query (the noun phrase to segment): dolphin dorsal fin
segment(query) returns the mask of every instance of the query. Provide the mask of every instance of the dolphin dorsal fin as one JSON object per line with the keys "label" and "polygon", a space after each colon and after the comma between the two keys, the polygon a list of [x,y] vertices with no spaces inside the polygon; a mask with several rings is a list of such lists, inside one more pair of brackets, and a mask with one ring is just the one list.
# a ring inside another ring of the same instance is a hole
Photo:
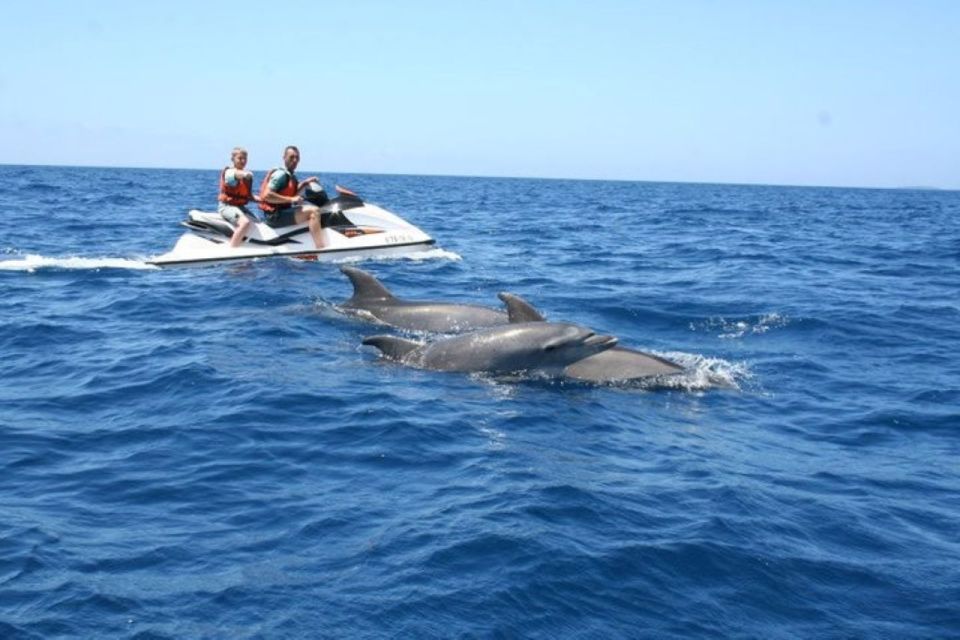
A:
{"label": "dolphin dorsal fin", "polygon": [[412,340],[395,336],[387,335],[375,335],[363,339],[362,344],[378,348],[384,356],[396,360],[403,360],[405,356],[423,345],[422,343]]}
{"label": "dolphin dorsal fin", "polygon": [[354,288],[354,293],[351,300],[391,300],[395,299],[386,287],[375,277],[371,274],[358,268],[347,266],[342,266],[341,270],[350,280]]}
{"label": "dolphin dorsal fin", "polygon": [[510,324],[511,323],[532,322],[546,321],[545,317],[524,299],[517,295],[505,292],[498,293],[498,298],[506,304]]}

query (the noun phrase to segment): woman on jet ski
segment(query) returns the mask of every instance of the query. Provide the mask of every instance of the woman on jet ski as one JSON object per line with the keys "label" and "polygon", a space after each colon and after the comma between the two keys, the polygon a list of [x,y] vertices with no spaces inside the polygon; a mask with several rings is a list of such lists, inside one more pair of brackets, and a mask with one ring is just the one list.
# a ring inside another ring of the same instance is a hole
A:
{"label": "woman on jet ski", "polygon": [[300,159],[300,153],[297,147],[292,145],[285,148],[283,154],[284,167],[270,170],[265,176],[260,189],[259,206],[266,214],[266,223],[272,227],[283,227],[301,223],[306,221],[317,249],[323,248],[324,243],[321,226],[320,208],[310,204],[303,204],[304,199],[300,192],[310,184],[318,182],[318,177],[309,177],[300,183],[294,173]]}
{"label": "woman on jet ski", "polygon": [[252,195],[253,174],[245,169],[248,159],[248,152],[243,147],[234,147],[231,153],[231,159],[232,167],[225,167],[220,174],[218,203],[218,213],[226,220],[234,226],[235,230],[230,240],[230,247],[236,247],[240,245],[249,227],[256,218],[246,207],[248,201],[258,199]]}

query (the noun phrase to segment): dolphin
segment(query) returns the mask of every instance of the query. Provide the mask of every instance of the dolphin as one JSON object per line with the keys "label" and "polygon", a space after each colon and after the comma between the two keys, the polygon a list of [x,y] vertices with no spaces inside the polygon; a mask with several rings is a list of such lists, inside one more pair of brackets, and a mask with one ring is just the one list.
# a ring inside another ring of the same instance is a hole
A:
{"label": "dolphin", "polygon": [[[617,345],[611,349],[605,350],[568,365],[564,370],[564,377],[581,382],[604,383],[628,382],[642,379],[668,376],[684,372],[684,368],[678,364],[655,355]],[[497,296],[509,307],[511,322],[524,321],[528,322],[545,321],[544,317],[533,307],[520,297],[509,293],[501,293]]]}
{"label": "dolphin", "polygon": [[482,329],[470,333],[426,343],[388,335],[371,336],[363,340],[363,344],[376,347],[387,357],[409,366],[440,371],[499,374],[533,370],[558,377],[568,365],[614,347],[618,341],[614,336],[598,335],[591,330],[575,324],[535,321],[518,323]]}
{"label": "dolphin", "polygon": [[611,349],[583,359],[567,366],[564,370],[564,377],[578,381],[596,383],[622,383],[651,378],[670,376],[684,372],[684,368],[680,365],[664,358],[625,347],[618,346]]}
{"label": "dolphin", "polygon": [[383,324],[405,330],[436,333],[460,333],[482,328],[505,325],[510,322],[509,307],[507,312],[480,305],[447,303],[431,301],[414,301],[397,299],[374,275],[354,267],[344,266],[340,269],[350,280],[354,288],[354,295],[340,306],[346,311],[359,315],[371,316]]}
{"label": "dolphin", "polygon": [[[347,310],[366,312],[381,322],[402,329],[425,332],[450,334],[515,323],[547,321],[542,314],[520,296],[504,292],[498,294],[499,299],[505,304],[506,312],[478,305],[422,301],[406,301],[397,299],[371,274],[355,267],[343,266],[341,270],[351,281],[354,287],[354,296],[340,307]],[[563,375],[572,380],[595,383],[622,383],[683,373],[684,368],[678,364],[652,354],[620,346],[616,346],[583,359],[566,367]]]}

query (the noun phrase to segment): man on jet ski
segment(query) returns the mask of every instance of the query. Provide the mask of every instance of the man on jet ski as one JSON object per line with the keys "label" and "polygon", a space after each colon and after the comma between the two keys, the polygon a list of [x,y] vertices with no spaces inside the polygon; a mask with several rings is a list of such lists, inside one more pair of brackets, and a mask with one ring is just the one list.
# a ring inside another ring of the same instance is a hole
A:
{"label": "man on jet ski", "polygon": [[308,204],[303,204],[304,199],[300,192],[312,183],[319,182],[317,177],[309,177],[300,183],[294,173],[300,159],[300,153],[297,147],[292,145],[285,148],[283,154],[284,167],[268,171],[260,187],[259,206],[266,214],[266,223],[272,227],[282,227],[289,226],[307,221],[310,232],[318,249],[323,248],[324,244],[321,226],[321,213],[318,207]]}
{"label": "man on jet ski", "polygon": [[240,245],[249,227],[257,218],[245,207],[250,200],[257,200],[252,194],[253,173],[245,170],[248,158],[247,151],[241,147],[235,147],[231,153],[231,159],[232,167],[226,167],[221,171],[219,184],[218,211],[222,217],[236,227],[230,241],[230,247],[236,247]]}

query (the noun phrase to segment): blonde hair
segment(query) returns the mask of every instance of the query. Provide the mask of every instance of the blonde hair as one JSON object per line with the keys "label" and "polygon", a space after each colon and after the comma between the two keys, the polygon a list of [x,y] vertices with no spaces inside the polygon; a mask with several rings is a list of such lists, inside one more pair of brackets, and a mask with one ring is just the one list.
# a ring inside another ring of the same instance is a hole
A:
{"label": "blonde hair", "polygon": [[246,149],[242,147],[238,146],[237,146],[232,149],[231,154],[231,159],[232,159],[239,153],[243,153],[244,155],[248,155],[248,153]]}

